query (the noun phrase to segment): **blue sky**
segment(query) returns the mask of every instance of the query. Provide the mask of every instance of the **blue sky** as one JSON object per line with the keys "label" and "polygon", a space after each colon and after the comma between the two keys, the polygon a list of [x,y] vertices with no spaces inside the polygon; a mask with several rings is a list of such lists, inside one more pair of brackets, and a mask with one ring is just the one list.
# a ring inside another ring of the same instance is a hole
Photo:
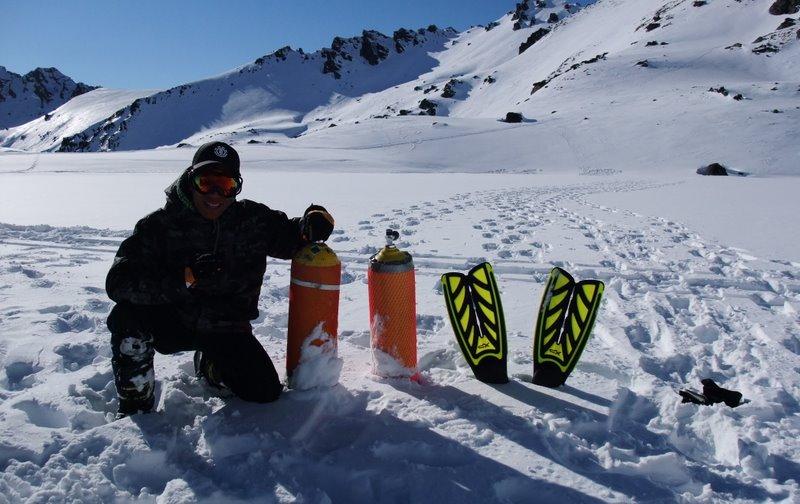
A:
{"label": "blue sky", "polygon": [[433,24],[463,29],[497,19],[514,7],[514,0],[369,0],[230,0],[226,2],[206,0],[104,0],[0,0],[0,65],[13,72],[23,74],[37,67],[55,67],[77,81],[114,88],[137,89],[164,88],[215,75],[252,61],[285,45],[312,51],[329,45],[334,36],[353,36],[365,29],[375,29],[389,35],[398,27],[416,28]]}

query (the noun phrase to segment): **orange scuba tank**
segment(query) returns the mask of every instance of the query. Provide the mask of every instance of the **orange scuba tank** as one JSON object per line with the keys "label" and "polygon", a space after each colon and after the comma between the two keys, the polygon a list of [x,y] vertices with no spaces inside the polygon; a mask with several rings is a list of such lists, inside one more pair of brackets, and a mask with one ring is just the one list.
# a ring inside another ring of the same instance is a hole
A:
{"label": "orange scuba tank", "polygon": [[413,259],[409,253],[400,250],[393,244],[399,237],[399,232],[387,228],[386,235],[386,246],[370,258],[368,273],[369,306],[371,341],[373,356],[373,373],[380,376],[389,377],[416,376],[417,358],[415,279]]}
{"label": "orange scuba tank", "polygon": [[309,337],[315,338],[307,344],[321,347],[330,341],[334,353],[337,348],[338,314],[341,272],[341,263],[337,256],[326,244],[320,242],[310,244],[300,250],[292,261],[289,297],[289,313],[286,363],[288,384],[291,388],[291,378],[301,359],[302,350]]}

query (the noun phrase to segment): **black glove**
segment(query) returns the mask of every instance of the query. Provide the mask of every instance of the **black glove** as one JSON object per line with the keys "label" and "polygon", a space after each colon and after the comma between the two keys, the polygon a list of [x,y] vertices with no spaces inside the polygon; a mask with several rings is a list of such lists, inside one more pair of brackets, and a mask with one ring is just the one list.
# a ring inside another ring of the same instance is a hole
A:
{"label": "black glove", "polygon": [[201,254],[195,258],[187,268],[186,275],[186,279],[187,287],[191,289],[206,290],[216,287],[223,275],[223,270],[221,262],[214,254]]}
{"label": "black glove", "polygon": [[323,241],[327,240],[330,236],[334,228],[334,219],[323,206],[311,204],[306,210],[301,220],[301,229],[303,238],[310,242]]}

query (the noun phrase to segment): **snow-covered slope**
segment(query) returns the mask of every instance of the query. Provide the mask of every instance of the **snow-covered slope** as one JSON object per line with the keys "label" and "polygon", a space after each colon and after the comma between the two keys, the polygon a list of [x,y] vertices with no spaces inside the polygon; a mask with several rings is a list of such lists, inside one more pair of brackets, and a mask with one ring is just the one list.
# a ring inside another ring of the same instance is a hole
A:
{"label": "snow-covered slope", "polygon": [[75,97],[97,88],[83,83],[77,83],[54,68],[38,68],[24,75],[20,75],[9,71],[0,65],[0,130],[22,124],[48,113]]}
{"label": "snow-covered slope", "polygon": [[[552,26],[549,32],[518,56],[509,57],[525,34],[539,31],[540,25],[513,33],[508,17],[489,33],[477,28],[464,33],[440,56],[442,64],[415,82],[324,110],[340,128],[309,134],[302,141],[320,147],[353,146],[354,129],[341,128],[344,123],[363,122],[369,111],[388,106],[393,110],[411,109],[415,113],[422,97],[436,105],[437,114],[450,116],[438,121],[460,129],[464,119],[486,118],[484,126],[474,124],[468,133],[496,137],[497,120],[512,111],[522,113],[531,122],[504,134],[513,136],[512,151],[486,150],[481,143],[465,140],[459,147],[473,151],[468,168],[490,170],[512,157],[520,169],[573,169],[582,171],[649,168],[687,170],[718,160],[750,173],[796,173],[800,158],[794,142],[800,133],[800,46],[795,25],[769,13],[767,2],[720,0],[706,2],[647,0],[603,0]],[[410,165],[435,161],[438,148],[426,149],[427,128],[416,128],[418,147],[408,155]],[[455,82],[456,96],[447,98],[440,95],[447,82]],[[385,127],[388,143],[404,141],[393,134],[396,126]],[[385,129],[372,121],[367,127]]]}
{"label": "snow-covered slope", "polygon": [[59,148],[64,139],[79,133],[140,98],[150,95],[154,91],[134,91],[99,88],[76,97],[44,116],[16,127],[0,131],[0,147],[14,146],[13,149],[31,151],[51,151]]}

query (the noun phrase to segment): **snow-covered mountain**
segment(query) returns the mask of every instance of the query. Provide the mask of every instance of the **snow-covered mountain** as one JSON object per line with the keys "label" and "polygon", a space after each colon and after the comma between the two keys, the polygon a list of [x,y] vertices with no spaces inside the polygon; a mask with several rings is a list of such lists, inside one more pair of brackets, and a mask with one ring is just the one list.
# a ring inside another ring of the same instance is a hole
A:
{"label": "snow-covered mountain", "polygon": [[[264,140],[297,136],[309,129],[330,126],[328,118],[317,112],[338,105],[344,107],[361,101],[365,97],[413,82],[412,88],[421,86],[420,76],[432,72],[445,73],[449,71],[442,59],[463,35],[454,30],[430,26],[414,30],[399,28],[390,37],[367,29],[360,36],[349,38],[335,37],[330,47],[309,54],[286,47],[225,74],[156,93],[132,102],[101,117],[96,116],[99,107],[87,101],[80,105],[88,108],[82,115],[76,106],[65,121],[79,121],[84,129],[62,123],[62,130],[77,130],[71,135],[56,134],[43,124],[16,129],[0,135],[0,146],[24,150],[95,151],[145,149],[182,143],[194,143],[223,135],[230,141]],[[523,1],[500,20],[478,29],[492,35],[481,40],[473,54],[489,68],[516,56],[520,46],[529,36],[533,25],[545,27],[577,11],[595,0],[567,1]],[[434,113],[422,100],[434,96],[429,94],[434,88],[447,97],[462,88],[456,80],[450,85],[446,82],[411,91],[409,110],[402,112],[391,104],[369,101],[371,108],[354,119],[413,113]],[[499,43],[505,47],[499,52],[493,50]]]}
{"label": "snow-covered mountain", "polygon": [[455,30],[430,27],[416,31],[398,29],[391,38],[374,31],[364,31],[360,37],[334,39],[330,47],[311,54],[285,47],[252,63],[220,76],[170,89],[136,101],[80,134],[64,139],[59,151],[84,151],[145,149],[182,142],[193,136],[206,135],[208,130],[224,131],[231,135],[242,133],[259,137],[275,133],[293,136],[307,129],[306,115],[316,108],[336,101],[352,99],[412,80],[436,66],[436,61],[427,54],[443,50],[446,42],[456,35]]}
{"label": "snow-covered mountain", "polygon": [[9,71],[4,67],[0,66],[0,129],[8,128],[26,123],[35,118],[45,115],[72,99],[97,88],[97,87],[74,81],[55,68],[38,68],[24,75],[20,75]]}
{"label": "snow-covered mountain", "polygon": [[[384,129],[388,144],[407,144],[409,127],[420,133],[418,116],[448,117],[421,137],[439,138],[498,133],[515,138],[514,152],[492,153],[465,139],[463,148],[476,150],[466,171],[492,171],[499,155],[505,170],[530,170],[529,159],[537,159],[536,169],[572,167],[582,171],[621,169],[651,165],[656,161],[683,168],[720,161],[752,173],[792,173],[800,160],[792,142],[800,133],[798,94],[800,79],[798,28],[793,2],[721,0],[584,0],[580,2],[540,0],[521,2],[499,20],[458,33],[449,28],[398,29],[391,37],[369,30],[354,38],[335,38],[330,47],[309,54],[286,47],[225,74],[142,97],[119,108],[94,106],[89,99],[61,120],[58,132],[42,121],[0,133],[0,147],[33,151],[97,151],[150,149],[163,146],[196,145],[215,138],[237,144],[280,143],[325,148],[368,147],[374,128]],[[409,168],[433,166],[439,150],[434,142],[408,155]],[[512,111],[520,115],[522,125],[510,129],[496,122]],[[598,166],[596,162],[614,152],[615,166]]]}

